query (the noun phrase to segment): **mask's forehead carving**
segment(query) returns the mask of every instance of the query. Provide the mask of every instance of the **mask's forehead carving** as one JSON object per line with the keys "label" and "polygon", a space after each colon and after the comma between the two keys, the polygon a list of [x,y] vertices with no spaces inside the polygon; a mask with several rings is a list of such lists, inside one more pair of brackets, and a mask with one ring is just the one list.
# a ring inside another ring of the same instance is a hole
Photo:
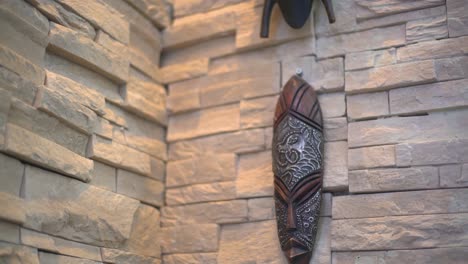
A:
{"label": "mask's forehead carving", "polygon": [[294,264],[309,263],[315,242],[320,208],[322,178],[323,174],[323,151],[322,116],[317,96],[312,87],[299,77],[293,76],[286,84],[277,103],[275,114],[273,142],[272,144],[273,170],[275,177],[275,201],[278,235],[281,246],[289,262]]}

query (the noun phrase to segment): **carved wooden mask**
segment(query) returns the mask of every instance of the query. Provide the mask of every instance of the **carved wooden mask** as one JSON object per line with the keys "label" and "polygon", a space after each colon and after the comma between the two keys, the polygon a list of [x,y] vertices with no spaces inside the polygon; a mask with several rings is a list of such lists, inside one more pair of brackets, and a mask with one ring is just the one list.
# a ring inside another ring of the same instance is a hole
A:
{"label": "carved wooden mask", "polygon": [[276,217],[278,230],[278,235],[282,249],[290,264],[308,264],[311,258],[318,226],[320,207],[323,170],[323,133],[322,114],[315,91],[308,83],[298,76],[293,76],[285,85],[277,102],[274,120],[274,127],[272,148],[275,196]]}

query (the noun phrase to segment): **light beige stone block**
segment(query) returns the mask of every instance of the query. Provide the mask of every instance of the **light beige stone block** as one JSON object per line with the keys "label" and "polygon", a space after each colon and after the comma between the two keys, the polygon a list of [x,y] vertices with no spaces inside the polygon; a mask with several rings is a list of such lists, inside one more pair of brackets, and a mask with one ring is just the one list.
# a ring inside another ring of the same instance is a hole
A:
{"label": "light beige stone block", "polygon": [[226,200],[230,200],[236,198],[236,182],[216,182],[218,183],[197,184],[184,187],[172,188],[166,190],[166,205],[172,205],[189,204],[194,203],[215,201]]}
{"label": "light beige stone block", "polygon": [[395,145],[385,145],[383,146],[378,146],[350,149],[348,151],[348,165],[350,170],[364,169],[380,167],[390,167],[396,165]]}
{"label": "light beige stone block", "polygon": [[141,12],[151,19],[151,20],[157,27],[161,28],[165,28],[170,26],[172,18],[172,11],[169,11],[173,8],[170,7],[168,2],[163,0],[140,0],[132,1],[126,0],[133,4],[133,6]]}
{"label": "light beige stone block", "polygon": [[67,175],[74,178],[87,182],[91,181],[91,172],[93,168],[93,161],[85,158],[53,142],[47,140],[31,132],[10,123],[7,128],[7,133],[5,150],[9,153],[20,157],[20,158],[32,163]]}
{"label": "light beige stone block", "polygon": [[174,227],[170,227],[162,228],[162,253],[189,253],[214,252],[218,250],[218,241],[220,230],[219,226],[215,224],[199,224],[195,225],[182,225]]}
{"label": "light beige stone block", "polygon": [[468,9],[468,3],[463,0],[447,0],[447,18],[449,34],[450,38],[461,36],[468,35],[468,17],[467,13]]}
{"label": "light beige stone block", "polygon": [[240,128],[240,108],[239,104],[232,104],[230,105],[222,106],[185,113],[172,116],[169,121],[167,140],[170,142],[175,141],[225,132],[235,131]]}
{"label": "light beige stone block", "polygon": [[333,219],[339,219],[362,218],[380,217],[406,215],[437,214],[458,213],[464,213],[468,212],[468,206],[465,202],[468,198],[468,190],[464,189],[458,189],[454,190],[433,190],[405,192],[398,192],[378,194],[369,194],[346,196],[339,196],[334,198],[333,203]]}
{"label": "light beige stone block", "polygon": [[26,216],[26,209],[23,199],[22,199],[15,195],[4,192],[0,192],[0,219],[13,223],[22,224],[25,222]]}
{"label": "light beige stone block", "polygon": [[[466,229],[468,213],[462,213],[460,214],[449,214],[406,216],[397,216],[374,218],[339,220],[332,221],[332,250],[339,251],[354,250],[378,250],[401,249],[434,248],[432,247],[461,247],[467,245],[466,232],[462,232]],[[352,228],[357,226],[361,228]]]}
{"label": "light beige stone block", "polygon": [[123,248],[125,250],[139,255],[160,258],[161,256],[161,251],[162,231],[160,227],[160,212],[156,209],[150,206],[140,204],[133,217],[133,224],[130,235]]}
{"label": "light beige stone block", "polygon": [[164,255],[163,258],[164,263],[169,264],[187,263],[188,264],[217,264],[217,253],[195,253],[191,254],[178,254]]}
{"label": "light beige stone block", "polygon": [[166,227],[171,226],[175,226],[191,224],[196,224],[215,223],[220,224],[237,223],[247,221],[247,214],[251,212],[248,209],[246,200],[233,200],[231,201],[225,201],[195,204],[191,205],[175,206],[165,206],[162,210],[162,225]]}
{"label": "light beige stone block", "polygon": [[22,182],[22,178],[24,173],[24,165],[18,160],[13,158],[6,155],[0,154],[0,182],[2,183],[0,187],[0,192],[7,193],[16,196],[20,197],[20,191]]}
{"label": "light beige stone block", "polygon": [[446,81],[459,79],[463,79],[468,77],[468,56],[463,56],[461,57],[447,58],[435,60],[435,63],[437,80],[441,82]]}
{"label": "light beige stone block", "polygon": [[7,263],[16,263],[14,262],[22,263],[39,264],[38,253],[37,249],[32,248],[20,245],[13,244],[2,242],[0,242],[0,249],[2,253],[0,257],[0,261]]}
{"label": "light beige stone block", "polygon": [[157,206],[163,206],[163,200],[164,186],[162,182],[156,181],[147,177],[144,177],[137,174],[119,169],[117,172],[117,193],[143,201],[143,202]]}
{"label": "light beige stone block", "polygon": [[335,142],[331,142],[325,143],[324,152],[325,154],[323,159],[324,163],[323,189],[329,191],[335,191],[346,190],[348,187],[348,179],[347,154],[348,145],[346,141],[339,141]]}
{"label": "light beige stone block", "polygon": [[[0,65],[0,84],[2,89],[9,92],[12,96],[17,98],[27,103],[32,105],[34,101],[36,94],[38,90],[38,86],[32,82],[24,79],[14,72]],[[6,108],[6,103],[4,102],[1,104],[3,105],[2,110],[4,112]],[[4,95],[2,100],[6,100],[8,96]]]}
{"label": "light beige stone block", "polygon": [[375,93],[370,93],[354,95],[347,95],[347,113],[349,118],[356,120],[360,119],[377,117],[382,116],[389,115],[389,105],[388,92],[379,92]]}
{"label": "light beige stone block", "polygon": [[[0,221],[0,241],[7,242],[15,244],[20,244],[20,226],[15,224],[10,223],[8,222]],[[1,256],[0,260],[2,260]]]}
{"label": "light beige stone block", "polygon": [[432,82],[436,81],[436,75],[434,62],[430,60],[425,61],[396,64],[365,70],[349,72],[345,73],[346,79],[346,85],[345,89],[347,93],[353,93],[386,90],[395,88]]}
{"label": "light beige stone block", "polygon": [[103,261],[107,263],[128,263],[151,264],[160,264],[162,260],[154,258],[143,256],[127,252],[115,249],[105,248],[101,248],[101,252]]}
{"label": "light beige stone block", "polygon": [[438,188],[439,180],[438,169],[435,167],[415,167],[413,168],[383,169],[371,170],[358,170],[349,172],[349,190],[351,193],[374,192],[383,192],[405,190],[431,189]]}
{"label": "light beige stone block", "polygon": [[223,153],[225,154],[211,154],[199,156],[195,158],[177,161],[171,161],[167,163],[167,174],[166,185],[169,187],[173,187],[192,184],[234,180],[236,177],[236,169],[237,159],[235,154]]}
{"label": "light beige stone block", "polygon": [[331,264],[331,236],[330,238],[331,230],[331,225],[332,221],[330,217],[320,217],[318,224],[318,229],[313,250],[311,262],[321,264]]}
{"label": "light beige stone block", "polygon": [[444,0],[428,0],[430,1],[417,0],[409,2],[403,1],[402,0],[390,1],[376,2],[368,0],[357,0],[356,3],[359,8],[356,17],[358,20],[362,20],[376,17],[383,16],[396,13],[401,13],[407,11],[435,6],[444,4]]}
{"label": "light beige stone block", "polygon": [[435,165],[455,163],[468,163],[468,139],[453,139],[455,140],[441,141],[433,141],[418,143],[409,143],[399,144],[395,146],[396,154],[396,165],[401,166]]}
{"label": "light beige stone block", "polygon": [[94,161],[94,168],[92,174],[93,176],[91,181],[90,184],[111,191],[116,192],[116,186],[117,182],[116,177],[116,169],[112,167],[96,161]]}
{"label": "light beige stone block", "polygon": [[447,38],[449,33],[447,27],[447,19],[446,15],[441,15],[443,16],[431,17],[413,21],[409,21],[406,26],[406,38],[408,42],[419,42],[437,39]]}
{"label": "light beige stone block", "polygon": [[240,104],[240,125],[243,129],[247,128],[264,127],[273,125],[273,118],[277,100],[279,96],[271,96],[259,98],[242,100]]}
{"label": "light beige stone block", "polygon": [[126,85],[126,103],[126,107],[138,114],[142,116],[151,120],[155,121],[164,126],[167,124],[166,107],[166,93],[164,87],[157,84],[150,82],[136,81],[132,81]]}
{"label": "light beige stone block", "polygon": [[346,117],[339,117],[337,118],[328,118],[323,120],[324,132],[324,137],[326,142],[335,141],[346,140],[348,136],[348,125]]}
{"label": "light beige stone block", "polygon": [[397,60],[396,55],[396,48],[389,48],[391,49],[386,49],[374,51],[366,51],[350,53],[346,54],[345,65],[345,71],[368,69],[369,68],[379,67],[388,65],[395,64]]}
{"label": "light beige stone block", "polygon": [[209,63],[209,59],[205,58],[199,59],[189,61],[179,64],[177,64],[160,68],[159,72],[156,73],[157,77],[156,80],[161,82],[167,84],[178,82],[202,76],[207,74],[208,70]]}
{"label": "light beige stone block", "polygon": [[468,37],[462,37],[458,38],[452,38],[433,41],[422,42],[417,44],[401,47],[397,49],[397,55],[398,61],[409,61],[430,59],[450,57],[459,55],[463,55],[468,53]]}
{"label": "light beige stone block", "polygon": [[43,84],[45,77],[45,71],[40,67],[32,63],[23,57],[16,53],[10,49],[1,45],[0,46],[0,61],[2,62],[2,66],[12,71],[20,76],[25,79],[31,81],[35,84]]}
{"label": "light beige stone block", "polygon": [[332,93],[322,94],[318,96],[319,103],[323,118],[330,118],[344,116],[346,113],[346,111],[345,94],[341,92],[339,93]]}
{"label": "light beige stone block", "polygon": [[170,114],[175,113],[184,112],[201,108],[199,92],[199,87],[192,87],[181,85],[180,86],[176,83],[169,85],[169,94],[167,98],[167,109]]}
{"label": "light beige stone block", "polygon": [[43,252],[39,252],[39,255],[40,263],[48,263],[69,264],[100,264],[103,262],[98,262],[90,260],[83,259],[72,257]]}
{"label": "light beige stone block", "polygon": [[25,200],[27,204],[26,220],[24,227],[48,234],[96,246],[118,247],[123,245],[130,235],[134,214],[138,207],[139,202],[124,196],[111,192],[47,171],[27,165],[25,176],[24,188]]}
{"label": "light beige stone block", "polygon": [[440,181],[440,187],[446,188],[455,187],[467,187],[468,185],[468,164],[464,164],[460,165],[446,165],[439,167]]}
{"label": "light beige stone block", "polygon": [[[241,2],[244,0],[208,0],[210,1],[204,0],[180,0],[174,2],[174,13],[175,17],[181,17],[191,15],[198,13],[203,13],[212,10],[223,8],[225,7],[230,8],[230,6]],[[194,264],[193,262],[189,264]]]}
{"label": "light beige stone block", "polygon": [[271,196],[273,195],[273,183],[272,160],[271,151],[266,151],[257,153],[241,155],[239,159],[238,172],[235,189],[237,193],[237,197],[246,198],[254,197]]}

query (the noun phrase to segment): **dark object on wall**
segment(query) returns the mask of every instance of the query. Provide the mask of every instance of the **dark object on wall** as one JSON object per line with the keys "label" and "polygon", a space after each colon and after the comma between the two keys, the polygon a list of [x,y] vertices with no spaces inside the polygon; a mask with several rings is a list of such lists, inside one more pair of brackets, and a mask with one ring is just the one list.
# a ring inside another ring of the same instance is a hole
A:
{"label": "dark object on wall", "polygon": [[[279,5],[283,16],[288,24],[293,28],[297,29],[302,27],[305,23],[309,17],[312,8],[313,0],[265,0],[262,18],[261,31],[260,36],[263,38],[267,38],[269,34],[269,27],[271,14],[274,6],[277,2]],[[331,0],[322,0],[326,10],[330,23],[335,23],[335,17],[333,8]]]}
{"label": "dark object on wall", "polygon": [[311,258],[317,232],[320,208],[323,170],[323,128],[322,115],[317,96],[313,88],[308,83],[298,76],[293,76],[285,85],[276,106],[274,121],[273,141],[272,146],[276,216],[279,238],[282,249],[290,264],[308,264]]}

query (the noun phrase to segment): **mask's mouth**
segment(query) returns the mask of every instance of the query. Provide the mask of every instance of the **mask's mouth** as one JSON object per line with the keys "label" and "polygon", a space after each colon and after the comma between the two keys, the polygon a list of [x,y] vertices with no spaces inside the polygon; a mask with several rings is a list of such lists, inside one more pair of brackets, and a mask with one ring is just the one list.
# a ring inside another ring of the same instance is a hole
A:
{"label": "mask's mouth", "polygon": [[293,259],[299,256],[310,253],[307,247],[297,240],[295,238],[291,237],[287,242],[283,250],[285,253],[287,258],[292,260]]}

